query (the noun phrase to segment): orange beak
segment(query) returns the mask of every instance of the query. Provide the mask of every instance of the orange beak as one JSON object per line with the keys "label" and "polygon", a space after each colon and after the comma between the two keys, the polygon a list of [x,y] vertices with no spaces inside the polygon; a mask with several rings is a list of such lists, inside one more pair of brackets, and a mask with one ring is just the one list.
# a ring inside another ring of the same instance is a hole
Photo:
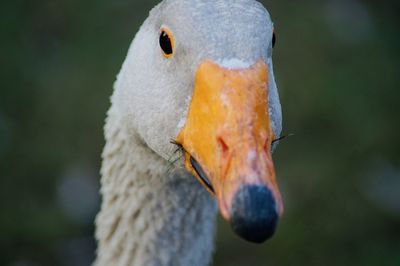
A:
{"label": "orange beak", "polygon": [[282,201],[275,178],[275,172],[271,152],[271,144],[274,138],[269,115],[268,92],[268,69],[265,61],[261,60],[249,68],[236,70],[225,69],[210,61],[203,62],[199,67],[196,74],[194,90],[185,125],[177,137],[177,141],[185,151],[185,167],[217,198],[220,211],[223,217],[230,222],[234,230],[244,239],[254,242],[263,242],[274,233],[278,220],[283,211]]}

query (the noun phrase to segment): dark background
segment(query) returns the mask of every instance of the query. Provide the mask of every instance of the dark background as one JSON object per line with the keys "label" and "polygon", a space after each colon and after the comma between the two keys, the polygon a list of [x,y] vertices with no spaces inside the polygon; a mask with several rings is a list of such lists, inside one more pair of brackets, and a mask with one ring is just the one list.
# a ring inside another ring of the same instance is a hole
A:
{"label": "dark background", "polygon": [[[275,71],[284,112],[284,133],[296,134],[281,143],[274,156],[279,183],[284,197],[285,213],[275,237],[267,243],[259,246],[247,243],[234,236],[227,223],[220,221],[214,265],[400,265],[400,109],[399,105],[400,1],[345,0],[299,1],[264,1],[275,22],[277,44],[274,53]],[[104,144],[102,128],[113,84],[135,32],[157,1],[137,0],[96,1],[58,0],[28,1],[2,1],[0,11],[0,222],[0,265],[13,266],[50,265],[87,266],[94,259],[93,220],[99,206],[98,186],[101,149]]]}

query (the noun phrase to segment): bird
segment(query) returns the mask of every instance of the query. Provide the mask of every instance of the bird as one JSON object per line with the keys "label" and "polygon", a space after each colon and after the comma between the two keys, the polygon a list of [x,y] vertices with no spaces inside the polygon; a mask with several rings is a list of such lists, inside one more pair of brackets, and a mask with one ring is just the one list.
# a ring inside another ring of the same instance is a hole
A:
{"label": "bird", "polygon": [[105,142],[102,158],[100,191],[102,198],[101,208],[96,218],[96,238],[98,246],[94,266],[112,265],[165,266],[205,266],[211,263],[214,248],[215,222],[218,212],[227,221],[238,236],[250,242],[261,243],[273,236],[283,211],[283,205],[276,178],[272,155],[282,130],[282,111],[273,69],[272,56],[275,39],[274,26],[269,13],[262,4],[254,0],[164,0],[153,8],[133,39],[122,67],[116,79],[104,128]]}

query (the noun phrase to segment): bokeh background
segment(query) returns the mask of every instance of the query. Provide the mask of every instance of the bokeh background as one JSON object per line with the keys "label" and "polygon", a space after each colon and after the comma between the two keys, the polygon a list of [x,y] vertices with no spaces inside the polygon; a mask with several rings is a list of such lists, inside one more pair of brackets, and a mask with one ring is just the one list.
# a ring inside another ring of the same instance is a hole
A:
{"label": "bokeh background", "polygon": [[[220,219],[214,265],[400,265],[400,72],[400,1],[343,0],[295,1],[262,1],[270,11],[276,25],[277,43],[274,53],[275,71],[280,91],[284,115],[284,134],[296,134],[282,141],[274,156],[280,186],[283,193],[286,211],[275,237],[264,245],[255,245],[244,242],[234,235],[227,224]],[[2,2],[0,10],[0,85],[0,265],[11,266],[58,265],[89,266],[94,257],[93,220],[99,206],[99,180],[100,154],[104,144],[102,128],[113,84],[135,32],[157,1],[119,0],[110,1],[46,0],[37,1],[16,0]]]}

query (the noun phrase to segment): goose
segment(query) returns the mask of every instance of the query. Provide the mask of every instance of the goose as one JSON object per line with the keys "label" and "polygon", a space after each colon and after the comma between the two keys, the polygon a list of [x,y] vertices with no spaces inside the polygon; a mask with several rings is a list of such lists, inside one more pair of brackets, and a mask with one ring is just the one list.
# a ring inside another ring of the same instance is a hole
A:
{"label": "goose", "polygon": [[281,107],[273,72],[272,57],[274,38],[274,28],[269,14],[262,4],[254,0],[164,0],[153,8],[135,36],[115,83],[104,131],[106,142],[102,155],[101,182],[102,205],[96,220],[96,237],[98,245],[95,265],[181,266],[199,266],[210,265],[214,248],[215,221],[218,211],[240,237],[251,242],[260,243],[271,237],[283,212],[282,201],[276,180],[272,156],[272,151],[278,142],[282,127]]}

